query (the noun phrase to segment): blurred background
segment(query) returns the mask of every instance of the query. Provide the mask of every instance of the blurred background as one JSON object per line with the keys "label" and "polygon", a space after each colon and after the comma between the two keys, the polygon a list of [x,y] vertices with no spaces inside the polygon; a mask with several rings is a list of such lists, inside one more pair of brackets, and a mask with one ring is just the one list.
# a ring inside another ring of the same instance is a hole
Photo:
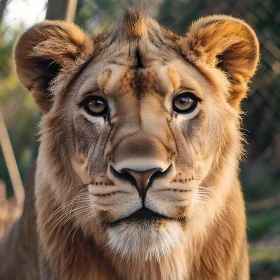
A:
{"label": "blurred background", "polygon": [[192,21],[202,16],[218,13],[226,14],[245,19],[255,30],[260,41],[261,47],[261,60],[258,72],[251,84],[247,99],[243,101],[243,109],[245,113],[243,120],[243,131],[248,142],[246,161],[242,162],[240,177],[243,187],[246,203],[248,222],[248,234],[250,245],[251,279],[256,280],[267,279],[280,280],[280,92],[280,0],[274,0],[144,0],[140,1],[116,0],[0,0],[0,139],[1,143],[0,154],[0,238],[15,219],[20,216],[23,196],[21,181],[26,181],[27,174],[32,177],[32,172],[38,148],[38,122],[40,118],[40,114],[33,101],[31,95],[21,86],[15,73],[12,56],[12,49],[16,39],[21,32],[35,23],[46,19],[62,19],[73,20],[87,32],[93,36],[111,25],[119,16],[124,6],[142,3],[149,14],[153,16],[164,26],[182,35],[186,32]]}

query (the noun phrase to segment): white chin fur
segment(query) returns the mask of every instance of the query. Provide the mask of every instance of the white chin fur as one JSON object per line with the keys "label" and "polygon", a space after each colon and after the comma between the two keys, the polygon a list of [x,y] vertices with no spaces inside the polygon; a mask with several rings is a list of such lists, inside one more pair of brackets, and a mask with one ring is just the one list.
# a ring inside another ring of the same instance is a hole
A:
{"label": "white chin fur", "polygon": [[165,224],[160,226],[148,224],[138,224],[134,223],[126,224],[125,223],[108,229],[108,236],[109,240],[107,244],[111,252],[120,255],[122,259],[147,261],[153,258],[159,261],[163,257],[171,253],[173,249],[177,247],[182,242],[183,231],[178,222],[172,221],[167,221]]}

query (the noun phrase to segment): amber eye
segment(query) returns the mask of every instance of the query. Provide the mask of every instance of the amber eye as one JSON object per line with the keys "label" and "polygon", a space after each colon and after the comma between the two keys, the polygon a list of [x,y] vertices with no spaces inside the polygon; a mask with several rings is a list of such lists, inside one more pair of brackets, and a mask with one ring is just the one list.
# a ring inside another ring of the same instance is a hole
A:
{"label": "amber eye", "polygon": [[185,114],[192,113],[197,106],[198,98],[193,94],[189,92],[184,92],[174,97],[173,102],[173,110],[178,113]]}
{"label": "amber eye", "polygon": [[107,103],[105,99],[99,96],[91,96],[82,102],[82,106],[87,113],[93,116],[103,116],[107,114],[108,112],[108,107]]}

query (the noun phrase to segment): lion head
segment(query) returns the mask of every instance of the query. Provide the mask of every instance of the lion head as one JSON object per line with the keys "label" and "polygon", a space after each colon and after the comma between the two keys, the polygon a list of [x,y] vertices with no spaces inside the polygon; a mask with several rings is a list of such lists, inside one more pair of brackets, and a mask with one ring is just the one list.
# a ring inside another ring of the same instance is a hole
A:
{"label": "lion head", "polygon": [[257,68],[259,52],[257,39],[252,29],[243,21],[227,16],[209,16],[194,22],[185,36],[181,37],[159,26],[157,22],[139,12],[127,10],[114,28],[91,39],[81,30],[73,24],[56,21],[46,21],[36,25],[25,32],[18,41],[15,50],[16,70],[21,81],[32,93],[43,114],[40,126],[40,149],[37,163],[36,194],[39,233],[44,249],[51,255],[48,245],[66,224],[71,224],[72,231],[67,238],[77,231],[94,240],[95,244],[112,254],[128,259],[159,260],[185,244],[195,235],[202,237],[218,217],[237,175],[237,165],[242,151],[240,127],[240,101],[245,97],[248,83]]}

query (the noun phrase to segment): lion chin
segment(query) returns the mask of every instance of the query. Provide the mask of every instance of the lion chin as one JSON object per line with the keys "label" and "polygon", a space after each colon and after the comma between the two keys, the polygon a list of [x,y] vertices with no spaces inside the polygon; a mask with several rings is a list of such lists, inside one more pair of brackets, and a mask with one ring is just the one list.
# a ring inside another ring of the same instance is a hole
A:
{"label": "lion chin", "polygon": [[158,262],[165,256],[171,254],[174,249],[180,245],[182,241],[182,237],[184,233],[177,221],[153,221],[147,220],[140,222],[128,222],[130,223],[123,222],[117,225],[108,228],[107,231],[109,240],[107,245],[112,253],[120,255],[122,259],[135,260],[145,262],[155,258]]}

